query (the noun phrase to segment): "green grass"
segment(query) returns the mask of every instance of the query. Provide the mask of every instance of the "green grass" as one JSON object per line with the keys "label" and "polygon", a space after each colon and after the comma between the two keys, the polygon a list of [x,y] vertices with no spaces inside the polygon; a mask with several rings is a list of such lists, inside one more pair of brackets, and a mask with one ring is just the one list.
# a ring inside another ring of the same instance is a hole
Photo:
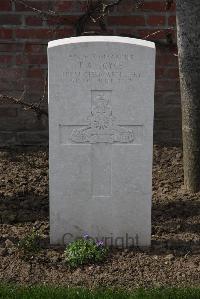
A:
{"label": "green grass", "polygon": [[77,299],[81,298],[86,299],[126,299],[176,299],[200,299],[200,288],[170,289],[159,289],[145,290],[139,289],[135,291],[129,292],[122,291],[102,290],[90,291],[86,289],[79,288],[75,289],[60,287],[51,287],[47,286],[41,287],[29,287],[9,286],[0,286],[0,298],[5,299],[69,299]]}

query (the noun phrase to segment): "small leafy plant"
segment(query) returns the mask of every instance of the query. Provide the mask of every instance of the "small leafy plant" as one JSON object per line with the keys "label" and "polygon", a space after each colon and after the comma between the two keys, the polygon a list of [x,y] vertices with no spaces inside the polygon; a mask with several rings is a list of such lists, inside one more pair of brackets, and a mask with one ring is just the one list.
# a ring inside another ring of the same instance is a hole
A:
{"label": "small leafy plant", "polygon": [[35,253],[39,251],[39,246],[40,234],[38,230],[33,229],[31,233],[27,235],[18,242],[18,248],[25,253]]}
{"label": "small leafy plant", "polygon": [[64,258],[67,263],[72,267],[77,267],[86,264],[93,263],[97,263],[102,261],[107,257],[108,253],[108,248],[105,247],[103,241],[96,241],[87,234],[86,233],[83,237],[70,243],[66,248],[65,252],[64,253]]}

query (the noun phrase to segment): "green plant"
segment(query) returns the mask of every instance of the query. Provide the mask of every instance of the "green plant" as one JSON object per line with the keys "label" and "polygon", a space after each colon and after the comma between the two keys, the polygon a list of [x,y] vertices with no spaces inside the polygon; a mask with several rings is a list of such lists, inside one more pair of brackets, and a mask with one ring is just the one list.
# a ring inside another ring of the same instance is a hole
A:
{"label": "green plant", "polygon": [[31,233],[27,235],[18,242],[18,248],[24,252],[25,253],[35,253],[39,251],[39,247],[40,233],[34,229],[33,229]]}
{"label": "green plant", "polygon": [[79,239],[72,242],[67,246],[65,251],[64,254],[65,261],[72,267],[77,267],[86,264],[93,263],[97,263],[102,261],[107,257],[108,253],[108,248],[104,247],[103,241],[96,241],[88,236],[89,235],[84,235],[84,237]]}
{"label": "green plant", "polygon": [[0,284],[0,298],[3,299],[84,299],[136,299],[200,299],[200,288],[170,288],[148,289],[134,289],[131,291],[122,290],[102,289],[97,289],[91,290],[84,288],[75,288],[56,286],[52,286],[48,285],[44,286],[38,285],[27,286],[13,285],[4,285]]}

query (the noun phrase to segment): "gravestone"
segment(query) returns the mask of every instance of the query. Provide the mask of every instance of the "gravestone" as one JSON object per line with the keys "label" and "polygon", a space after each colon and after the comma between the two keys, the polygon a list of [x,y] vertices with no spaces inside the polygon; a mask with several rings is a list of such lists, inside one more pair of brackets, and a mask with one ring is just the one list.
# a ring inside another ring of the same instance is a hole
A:
{"label": "gravestone", "polygon": [[153,141],[153,122],[155,71],[155,48],[154,43],[130,38],[105,36],[89,36],[68,38],[50,42],[48,48],[49,78],[49,119],[50,141],[50,240],[52,244],[61,244],[70,242],[81,236],[86,232],[92,237],[103,241],[108,245],[129,247],[134,245],[141,246],[150,246],[151,234],[152,161]]}

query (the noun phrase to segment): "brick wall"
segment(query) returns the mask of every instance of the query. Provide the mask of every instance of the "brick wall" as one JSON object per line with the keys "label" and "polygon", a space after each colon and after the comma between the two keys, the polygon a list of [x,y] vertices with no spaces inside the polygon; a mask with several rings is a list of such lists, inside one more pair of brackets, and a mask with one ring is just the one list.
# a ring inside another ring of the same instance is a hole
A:
{"label": "brick wall", "polygon": [[[71,36],[75,35],[74,26],[78,16],[84,12],[86,1],[40,0],[25,1],[26,4],[45,11],[49,10],[53,10],[63,16],[59,21],[60,26],[57,28],[58,18],[52,17],[49,19],[43,18],[29,8],[20,3],[13,2],[9,0],[0,0],[0,93],[20,97],[25,90],[26,100],[30,102],[37,102],[43,93],[45,77],[47,72],[47,66],[46,47],[49,40]],[[110,34],[119,35],[129,35],[162,42],[157,47],[156,78],[155,105],[155,143],[175,144],[180,143],[181,135],[180,98],[178,72],[177,51],[176,46],[164,46],[163,43],[166,39],[166,34],[171,33],[174,40],[176,39],[175,26],[175,5],[166,13],[165,6],[165,0],[143,0],[137,9],[133,4],[134,0],[124,0],[120,6],[116,7],[112,11],[107,19],[108,30]],[[34,113],[25,111],[19,106],[4,102],[0,104],[0,146],[25,145],[40,145],[47,142],[48,138],[48,126],[45,118],[39,120],[35,117]],[[91,25],[86,30],[92,30],[96,27]]]}

